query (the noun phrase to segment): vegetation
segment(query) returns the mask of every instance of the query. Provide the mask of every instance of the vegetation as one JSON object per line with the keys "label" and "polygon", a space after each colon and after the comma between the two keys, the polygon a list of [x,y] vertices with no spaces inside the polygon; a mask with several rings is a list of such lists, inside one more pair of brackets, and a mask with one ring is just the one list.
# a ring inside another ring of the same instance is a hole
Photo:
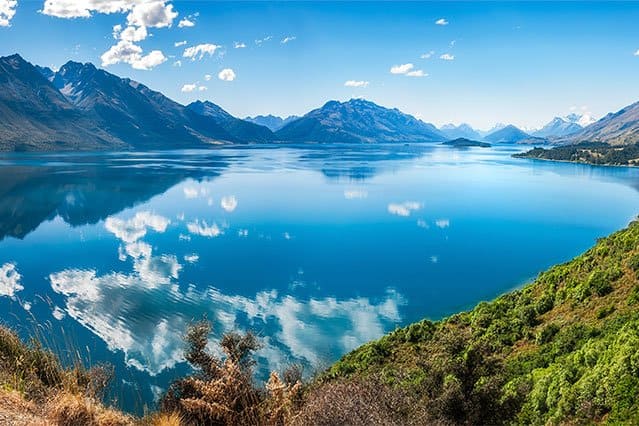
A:
{"label": "vegetation", "polygon": [[439,322],[423,321],[395,331],[377,341],[369,343],[347,355],[324,374],[323,381],[352,377],[361,380],[369,377],[408,391],[426,408],[430,422],[462,424],[549,424],[581,423],[638,424],[639,418],[639,223],[633,222],[628,228],[598,242],[596,246],[568,263],[556,266],[541,274],[535,282],[520,290],[506,294],[489,303],[481,303],[472,311],[458,314]]}
{"label": "vegetation", "polygon": [[204,321],[194,324],[186,333],[186,359],[197,369],[194,375],[176,381],[161,400],[159,411],[139,420],[105,407],[98,401],[109,376],[108,369],[62,368],[55,357],[35,344],[23,345],[13,333],[0,329],[0,421],[2,417],[2,401],[20,396],[22,410],[38,410],[30,402],[44,402],[42,415],[55,425],[257,425],[480,424],[639,424],[639,222],[632,222],[628,228],[603,239],[583,255],[543,273],[533,283],[490,302],[483,302],[473,309],[436,322],[424,320],[395,331],[344,356],[337,364],[304,385],[299,368],[293,367],[282,374],[272,373],[266,385],[254,381],[252,354],[260,345],[253,334],[227,334],[219,343],[225,355],[217,357],[208,351],[210,325]]}
{"label": "vegetation", "polygon": [[577,144],[555,147],[551,149],[535,148],[524,153],[514,155],[514,157],[523,158],[530,158],[560,161],[566,161],[602,165],[636,165],[639,161],[639,143],[622,146],[612,146],[607,143],[591,142],[582,142]]}

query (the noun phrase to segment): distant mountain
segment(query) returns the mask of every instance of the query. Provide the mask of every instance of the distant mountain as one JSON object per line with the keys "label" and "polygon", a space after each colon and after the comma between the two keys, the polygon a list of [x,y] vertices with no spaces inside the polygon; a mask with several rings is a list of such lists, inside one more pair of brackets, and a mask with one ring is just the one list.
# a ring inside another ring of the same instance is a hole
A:
{"label": "distant mountain", "polygon": [[469,125],[465,123],[463,123],[458,126],[451,124],[444,125],[439,129],[447,138],[451,139],[456,139],[463,138],[471,140],[479,140],[483,138],[483,136]]}
{"label": "distant mountain", "polygon": [[639,142],[639,101],[626,107],[615,113],[611,113],[580,131],[559,142],[567,143],[594,142],[604,142],[613,145],[627,145],[634,144]]}
{"label": "distant mountain", "polygon": [[524,140],[528,139],[532,137],[520,129],[513,125],[508,125],[489,134],[484,137],[484,141],[485,140],[492,143],[517,143]]}
{"label": "distant mountain", "polygon": [[302,117],[288,124],[276,132],[276,139],[284,141],[332,143],[344,142],[348,143],[431,142],[441,142],[448,138],[444,135],[431,124],[425,123],[396,109],[388,109],[362,99],[352,99],[346,102],[330,101],[323,106],[308,113]]}
{"label": "distant mountain", "polygon": [[260,115],[253,117],[246,117],[244,120],[269,128],[270,130],[274,132],[280,129],[289,123],[299,118],[298,116],[290,116],[284,119],[278,116],[270,115]]}
{"label": "distant mountain", "polygon": [[532,133],[532,136],[547,138],[552,137],[563,137],[578,132],[584,128],[578,123],[580,116],[574,114],[565,118],[561,117],[556,117],[539,130]]}
{"label": "distant mountain", "polygon": [[17,55],[0,58],[0,118],[0,151],[16,151],[51,150],[123,148],[127,146],[123,141],[103,130],[93,119],[77,109],[59,92],[40,70]]}
{"label": "distant mountain", "polygon": [[477,130],[481,137],[483,138],[488,135],[502,129],[507,125],[503,123],[496,123],[493,127],[487,130]]}
{"label": "distant mountain", "polygon": [[268,142],[274,140],[274,133],[267,127],[237,118],[233,116],[219,106],[208,101],[197,101],[186,106],[187,110],[199,116],[207,117],[213,121],[227,132],[234,141],[241,142]]}

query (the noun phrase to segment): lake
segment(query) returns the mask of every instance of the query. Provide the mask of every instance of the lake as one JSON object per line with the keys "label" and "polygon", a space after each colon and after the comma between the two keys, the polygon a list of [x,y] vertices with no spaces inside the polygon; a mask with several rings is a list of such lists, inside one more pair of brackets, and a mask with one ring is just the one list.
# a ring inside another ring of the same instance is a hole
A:
{"label": "lake", "polygon": [[420,144],[403,146],[273,146],[142,153],[4,154],[0,158],[0,319],[26,336],[36,334],[69,361],[79,353],[92,363],[109,362],[115,366],[118,391],[113,395],[124,409],[139,412],[154,401],[174,378],[190,372],[182,357],[184,332],[191,321],[206,318],[212,322],[215,336],[231,330],[254,330],[264,345],[258,353],[259,376],[293,363],[303,363],[307,375],[325,367],[350,350],[392,329],[426,317],[437,320],[527,283],[548,266],[568,260],[591,246],[597,239],[625,226],[639,211],[639,170],[546,162],[510,158],[521,147],[475,148],[464,150]]}

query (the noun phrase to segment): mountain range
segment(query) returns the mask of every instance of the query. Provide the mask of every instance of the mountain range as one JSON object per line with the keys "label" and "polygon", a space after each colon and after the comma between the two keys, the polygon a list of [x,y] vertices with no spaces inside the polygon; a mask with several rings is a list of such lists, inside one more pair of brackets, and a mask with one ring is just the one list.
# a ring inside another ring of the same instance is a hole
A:
{"label": "mountain range", "polygon": [[289,123],[299,118],[300,117],[294,115],[284,118],[268,114],[270,115],[263,116],[265,115],[260,115],[253,117],[247,117],[243,120],[269,128],[270,130],[274,132],[280,129]]}
{"label": "mountain range", "polygon": [[444,141],[449,139],[433,125],[417,119],[396,109],[388,109],[362,99],[352,99],[346,102],[330,101],[321,107],[310,112],[300,118],[289,123],[275,133],[277,139],[284,141],[299,142],[319,142],[323,143],[342,142],[356,143],[393,142],[431,142]]}
{"label": "mountain range", "polygon": [[615,145],[639,143],[639,102],[592,123],[590,117],[576,114],[555,118],[541,129],[528,133],[512,125],[498,125],[488,133],[473,129],[469,124],[435,126],[398,110],[384,107],[363,99],[352,99],[345,102],[331,101],[301,117],[292,116],[285,119],[270,115],[238,119],[210,101],[197,101],[185,106],[138,82],[109,73],[89,63],[68,62],[58,70],[33,65],[16,54],[0,58],[0,151],[104,150],[119,149],[169,149],[207,147],[213,144],[234,143],[312,142],[317,143],[377,143],[436,142],[459,139],[482,140],[493,143],[535,143],[546,142],[566,144],[588,141],[609,143]]}

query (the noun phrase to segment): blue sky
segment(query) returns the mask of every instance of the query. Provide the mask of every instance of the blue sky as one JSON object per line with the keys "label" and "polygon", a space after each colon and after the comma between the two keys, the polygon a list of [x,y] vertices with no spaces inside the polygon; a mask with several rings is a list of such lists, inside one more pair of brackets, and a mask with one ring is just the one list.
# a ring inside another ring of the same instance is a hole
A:
{"label": "blue sky", "polygon": [[[132,0],[50,0],[30,1],[0,0],[0,56],[18,52],[31,62],[57,68],[68,60],[91,62],[121,76],[133,78],[184,104],[199,99],[211,100],[237,116],[273,113],[279,115],[302,114],[332,99],[344,100],[361,96],[388,107],[394,107],[436,124],[467,122],[484,129],[498,122],[511,123],[528,128],[542,125],[556,115],[583,111],[599,117],[639,100],[639,3],[585,2],[542,3],[452,2],[368,3],[300,2],[239,2]],[[197,54],[185,58],[188,48]],[[117,25],[128,32],[113,32]]]}

